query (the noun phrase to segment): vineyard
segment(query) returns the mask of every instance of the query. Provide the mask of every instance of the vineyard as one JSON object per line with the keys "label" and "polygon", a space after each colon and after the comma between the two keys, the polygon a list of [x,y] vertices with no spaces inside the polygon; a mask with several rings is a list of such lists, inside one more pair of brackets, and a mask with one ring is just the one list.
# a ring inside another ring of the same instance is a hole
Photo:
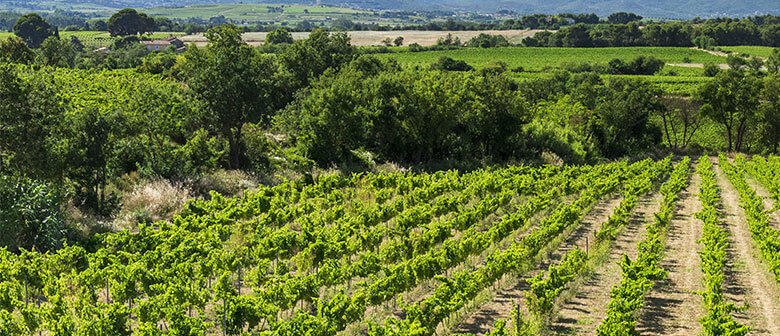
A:
{"label": "vineyard", "polygon": [[139,223],[135,230],[98,235],[88,243],[48,252],[0,250],[0,335],[424,335],[477,334],[504,335],[565,334],[627,335],[640,334],[692,334],[721,335],[778,334],[780,310],[780,235],[775,210],[780,199],[780,157],[721,157],[675,158],[585,166],[506,167],[460,172],[328,175],[307,182],[291,181],[228,198],[213,192],[209,200],[192,200],[171,222]]}
{"label": "vineyard", "polygon": [[[61,38],[69,39],[74,35],[89,51],[104,47],[110,47],[116,38],[111,36],[107,31],[61,31],[59,34]],[[181,37],[186,34],[179,32],[156,32],[154,33],[149,33],[144,35],[144,37],[151,40],[162,39],[172,36]],[[13,35],[14,33],[0,32],[0,39],[4,39]]]}

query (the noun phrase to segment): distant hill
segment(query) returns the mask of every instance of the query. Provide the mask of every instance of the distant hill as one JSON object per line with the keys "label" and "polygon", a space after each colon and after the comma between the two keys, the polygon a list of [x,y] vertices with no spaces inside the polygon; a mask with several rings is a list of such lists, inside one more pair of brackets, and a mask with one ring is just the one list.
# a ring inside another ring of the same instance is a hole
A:
{"label": "distant hill", "polygon": [[[683,18],[724,16],[731,17],[753,16],[767,14],[780,15],[780,0],[594,0],[321,0],[322,4],[335,6],[393,10],[442,10],[480,12],[484,13],[502,10],[509,10],[521,14],[543,13],[556,14],[565,12],[582,13],[595,13],[603,17],[618,11],[633,12],[646,17],[661,18]],[[55,0],[43,2],[36,0],[15,0],[4,4],[0,3],[0,10],[10,5],[18,9],[31,9],[42,7],[78,10],[88,8],[90,4],[100,8],[109,7],[113,8],[134,7],[183,6],[193,4],[220,3],[237,3],[314,4],[317,0],[141,0]]]}

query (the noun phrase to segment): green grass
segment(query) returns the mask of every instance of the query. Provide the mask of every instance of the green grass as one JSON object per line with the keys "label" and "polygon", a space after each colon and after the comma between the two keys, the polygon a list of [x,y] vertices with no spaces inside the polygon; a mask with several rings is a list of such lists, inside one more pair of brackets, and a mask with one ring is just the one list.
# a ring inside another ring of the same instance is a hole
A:
{"label": "green grass", "polygon": [[[665,47],[637,47],[615,48],[538,48],[510,47],[508,48],[490,48],[486,49],[470,48],[442,51],[433,51],[413,53],[407,52],[381,55],[378,57],[395,58],[402,64],[411,65],[429,65],[442,56],[447,56],[459,60],[463,60],[477,68],[499,61],[507,63],[510,68],[522,67],[529,71],[540,71],[550,67],[557,67],[566,62],[577,62],[606,63],[613,59],[618,58],[626,60],[642,55],[656,57],[668,63],[682,63],[686,57],[692,63],[724,63],[726,58],[687,48]],[[684,70],[687,74],[690,70]]]}
{"label": "green grass", "polygon": [[730,46],[726,47],[719,47],[725,51],[729,51],[740,54],[746,54],[752,56],[762,57],[766,58],[770,56],[774,47],[754,46]]}

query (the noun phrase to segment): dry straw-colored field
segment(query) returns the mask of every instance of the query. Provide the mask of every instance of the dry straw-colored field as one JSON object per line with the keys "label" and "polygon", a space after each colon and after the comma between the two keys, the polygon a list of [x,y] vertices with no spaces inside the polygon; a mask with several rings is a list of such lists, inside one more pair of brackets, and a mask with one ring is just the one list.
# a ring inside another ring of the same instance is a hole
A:
{"label": "dry straw-colored field", "polygon": [[[348,33],[352,40],[353,45],[360,46],[369,46],[382,45],[382,41],[388,38],[394,39],[399,36],[404,37],[404,45],[415,43],[425,46],[430,46],[435,44],[437,40],[451,33],[454,37],[458,37],[464,42],[482,33],[494,35],[503,35],[509,40],[514,43],[518,43],[523,39],[536,34],[540,30],[489,30],[487,31],[382,31],[353,31]],[[250,45],[259,45],[263,43],[267,34],[263,32],[245,33],[244,38]],[[186,42],[193,42],[197,45],[204,45],[208,42],[202,34],[184,36],[182,40]],[[294,39],[304,39],[308,37],[309,33],[292,33]]]}

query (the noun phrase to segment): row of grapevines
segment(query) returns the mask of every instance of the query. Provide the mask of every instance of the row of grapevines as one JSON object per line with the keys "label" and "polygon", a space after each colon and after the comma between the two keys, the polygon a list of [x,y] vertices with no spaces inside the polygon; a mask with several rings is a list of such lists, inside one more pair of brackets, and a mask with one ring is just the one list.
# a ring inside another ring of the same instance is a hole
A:
{"label": "row of grapevines", "polygon": [[[416,224],[406,224],[411,228],[422,227],[422,222],[429,222],[429,227],[421,234],[404,234],[401,245],[391,244],[384,246],[379,252],[369,251],[360,254],[355,263],[350,262],[351,258],[344,260],[330,258],[316,273],[297,276],[288,276],[268,282],[270,285],[255,289],[259,296],[275,297],[276,305],[283,309],[287,309],[303,298],[301,288],[309,288],[308,291],[313,292],[322,287],[335,285],[343,283],[355,277],[364,277],[373,275],[383,268],[383,263],[391,263],[410,257],[414,251],[423,251],[422,246],[432,246],[437,241],[442,241],[451,236],[452,229],[465,229],[508,203],[511,199],[512,190],[523,191],[524,185],[519,175],[498,180],[500,187],[497,194],[484,198],[469,209],[457,211],[457,216],[443,222],[434,222],[433,218],[440,214],[427,207],[426,215]],[[463,194],[452,195],[460,199],[455,205],[457,209],[466,204],[473,196],[486,190],[484,183],[473,183]],[[543,179],[537,183],[546,183],[548,179]],[[384,274],[390,274],[388,269]]]}
{"label": "row of grapevines", "polygon": [[[529,311],[538,318],[542,318],[550,313],[554,306],[554,301],[565,288],[568,283],[585,270],[590,259],[588,254],[578,249],[569,252],[558,266],[552,265],[545,276],[544,271],[535,277],[527,280],[532,289],[526,293],[526,302]],[[659,176],[654,176],[647,173],[630,180],[623,189],[623,200],[606,222],[601,227],[598,243],[604,243],[614,240],[618,227],[626,224],[634,207],[637,203],[638,197],[650,190],[652,186]],[[666,165],[671,165],[671,156],[661,162]]]}
{"label": "row of grapevines", "polygon": [[[207,319],[198,317],[206,315],[206,307],[221,299],[223,305],[215,305],[215,311],[223,317],[222,325],[249,327],[261,323],[258,319],[268,318],[253,312],[260,311],[268,312],[280,309],[274,305],[274,299],[242,296],[230,285],[230,275],[240,271],[242,265],[250,264],[253,260],[245,260],[253,255],[244,248],[231,248],[227,241],[233,232],[231,220],[244,216],[230,208],[249,206],[251,201],[234,203],[216,197],[207,204],[214,209],[199,216],[192,214],[177,217],[173,223],[159,223],[159,230],[149,225],[141,225],[139,234],[131,235],[125,232],[103,236],[102,246],[93,252],[77,246],[67,247],[53,256],[31,255],[39,260],[19,264],[19,268],[30,274],[30,291],[39,293],[30,296],[44,298],[41,314],[45,311],[55,319],[65,318],[86,329],[89,324],[84,321],[101,319],[96,315],[102,314],[106,305],[116,305],[127,308],[123,314],[115,315],[117,325],[120,317],[135,314],[140,329],[155,325],[160,321],[166,321],[172,331],[193,328],[198,331],[208,326]],[[490,172],[489,176],[518,174],[519,169],[511,168]],[[249,280],[259,284],[266,274],[256,271]],[[543,173],[535,174],[530,178],[556,174],[556,169],[542,169]],[[212,274],[218,274],[219,280],[215,286],[205,286]],[[501,179],[488,183],[485,193],[490,193]],[[18,274],[13,280],[17,284],[23,282]],[[425,192],[427,188],[421,188],[414,192]],[[438,192],[427,192],[432,196]],[[72,299],[80,300],[76,305]],[[197,312],[191,313],[189,306]]]}
{"label": "row of grapevines", "polygon": [[663,240],[674,209],[675,204],[678,199],[677,194],[687,185],[690,172],[690,159],[686,157],[676,166],[667,182],[660,188],[663,196],[659,210],[654,217],[654,221],[646,225],[647,233],[645,239],[638,244],[639,252],[636,261],[631,261],[627,255],[623,255],[620,265],[622,270],[622,280],[612,288],[610,295],[611,299],[607,307],[607,317],[597,328],[597,335],[631,335],[636,334],[635,326],[638,317],[637,313],[643,305],[645,293],[653,287],[654,282],[666,278],[667,273],[659,264],[662,258],[664,246]]}
{"label": "row of grapevines", "polygon": [[[540,251],[567,229],[577,223],[591,205],[608,193],[612,192],[628,174],[628,169],[619,169],[606,178],[597,180],[578,200],[571,204],[559,206],[549,217],[542,222],[541,227],[533,231],[522,239],[503,251],[498,251],[489,256],[485,265],[472,272],[466,271],[454,274],[453,279],[442,279],[443,283],[428,297],[422,301],[404,308],[407,318],[403,320],[392,319],[383,326],[374,326],[371,331],[371,335],[391,335],[399,333],[403,334],[408,330],[419,330],[421,334],[431,334],[443,319],[459,309],[472,299],[483,289],[508,272],[523,269],[529,266]],[[646,161],[632,166],[646,169],[663,169]]]}
{"label": "row of grapevines", "polygon": [[[91,328],[87,320],[99,320],[98,315],[103,314],[98,292],[105,288],[105,301],[123,306],[121,302],[128,302],[127,309],[131,309],[133,301],[143,295],[147,297],[136,310],[141,325],[161,320],[172,320],[181,317],[179,311],[172,311],[172,306],[184,307],[195,304],[201,315],[212,294],[203,290],[203,278],[218,269],[235,269],[238,253],[224,249],[224,234],[223,227],[244,216],[241,212],[255,206],[254,211],[262,211],[263,205],[258,205],[260,197],[239,204],[216,197],[207,204],[226,211],[202,217],[218,218],[200,230],[193,230],[183,217],[178,217],[173,224],[161,224],[158,231],[147,225],[142,225],[139,234],[131,235],[125,232],[103,236],[104,247],[92,253],[78,246],[67,247],[50,256],[24,252],[25,262],[16,265],[18,271],[13,278],[14,288],[21,288],[21,282],[25,284],[25,298],[44,299],[37,316],[52,315],[56,320],[64,318],[79,322],[79,328]],[[324,185],[334,185],[326,179]],[[78,304],[73,304],[72,299],[78,299]],[[237,199],[246,201],[248,196]]]}
{"label": "row of grapevines", "polygon": [[762,185],[768,189],[777,204],[780,204],[780,157],[776,156],[770,156],[767,158],[757,155],[752,158],[751,162],[745,162],[742,166],[748,173],[757,178]]}
{"label": "row of grapevines", "polygon": [[550,266],[547,272],[541,272],[536,277],[525,280],[530,284],[530,291],[526,291],[526,303],[528,310],[538,318],[548,315],[554,309],[554,301],[565,288],[565,286],[583,271],[587,265],[589,258],[587,253],[576,247],[575,249],[566,254],[559,265],[554,265]]}
{"label": "row of grapevines", "polygon": [[717,208],[720,201],[719,189],[716,184],[715,175],[708,157],[702,156],[698,163],[697,172],[702,178],[702,183],[699,195],[703,209],[695,215],[704,223],[701,241],[704,249],[699,253],[702,264],[701,267],[704,274],[704,289],[701,293],[707,310],[707,315],[699,319],[706,335],[746,335],[751,329],[737,321],[730,314],[739,309],[732,303],[726,303],[723,293],[724,270],[726,266],[727,258],[726,251],[729,245],[729,233],[723,228]]}
{"label": "row of grapevines", "polygon": [[744,175],[744,171],[740,168],[745,166],[745,159],[741,156],[737,156],[735,160],[738,166],[732,165],[722,153],[720,158],[720,164],[724,172],[739,193],[740,197],[740,205],[744,209],[751,234],[754,240],[759,247],[764,257],[770,264],[769,266],[774,275],[776,280],[780,283],[780,231],[772,227],[769,222],[769,215],[764,209],[764,204],[762,200],[745,180]]}
{"label": "row of grapevines", "polygon": [[[347,324],[359,321],[363,317],[366,307],[382,303],[428,279],[432,278],[440,273],[465,261],[469,256],[480,253],[515,230],[525,225],[528,219],[548,205],[550,201],[560,196],[560,189],[569,183],[564,183],[552,189],[528,200],[516,212],[505,216],[486,232],[481,232],[472,227],[464,232],[460,240],[448,240],[437,250],[411,258],[384,270],[385,276],[366,287],[356,290],[350,297],[341,292],[329,301],[318,305],[319,310],[329,312],[325,315],[314,317],[307,314],[297,314],[291,320],[283,322],[273,328],[275,330],[295,330],[300,324],[318,327],[329,332],[325,334],[332,334],[345,328]],[[587,175],[577,186],[587,186],[589,181],[599,178],[603,179],[605,172],[613,170],[602,168]]]}

